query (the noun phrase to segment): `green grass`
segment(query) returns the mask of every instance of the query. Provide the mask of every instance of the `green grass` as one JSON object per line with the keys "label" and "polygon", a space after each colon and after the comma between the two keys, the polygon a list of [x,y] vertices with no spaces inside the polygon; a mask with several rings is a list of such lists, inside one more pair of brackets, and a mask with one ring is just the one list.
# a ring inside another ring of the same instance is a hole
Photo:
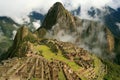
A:
{"label": "green grass", "polygon": [[[70,66],[72,70],[76,72],[79,72],[80,68],[81,69],[83,68],[81,67],[75,63],[75,62],[70,60],[66,58],[62,55],[62,51],[58,50],[58,52],[56,53],[52,52],[50,48],[48,46],[44,45],[35,45],[34,48],[34,50],[38,52],[42,52],[42,55],[43,57],[50,61],[52,61],[52,59],[58,60],[66,63],[67,65],[68,63],[69,68]],[[79,73],[78,76],[83,80],[87,80],[83,75],[82,77]],[[59,75],[63,75],[60,71]],[[60,77],[63,78],[64,78],[65,77]],[[41,53],[39,53],[40,54],[41,56]],[[61,79],[63,80],[65,79]]]}
{"label": "green grass", "polygon": [[39,46],[34,46],[35,51],[40,52],[38,51],[42,51],[42,54],[46,59],[51,61],[51,59],[55,59],[61,61],[62,61],[68,64],[74,71],[78,71],[81,67],[78,65],[73,61],[68,60],[68,59],[63,56],[61,51],[59,49],[58,53],[53,53],[50,48],[45,45],[37,45]]}
{"label": "green grass", "polygon": [[99,58],[98,58],[94,55],[92,55],[92,57],[94,60],[94,64],[95,68],[94,69],[97,76],[98,74],[98,76],[97,80],[102,80],[104,76],[106,73],[102,71],[102,75],[100,72],[102,70],[101,66],[103,66],[103,64]]}
{"label": "green grass", "polygon": [[112,63],[108,61],[103,61],[105,62],[103,63],[107,65],[107,73],[104,77],[104,80],[120,80],[120,66],[116,64]]}
{"label": "green grass", "polygon": [[101,61],[94,55],[93,54],[94,61],[95,71],[98,75],[99,72],[100,66],[101,65]]}
{"label": "green grass", "polygon": [[65,76],[62,70],[61,70],[58,75],[58,80],[66,80]]}
{"label": "green grass", "polygon": [[[38,54],[42,54],[43,57],[50,61],[54,60],[58,60],[66,63],[66,65],[67,63],[69,67],[70,66],[73,71],[78,72],[79,72],[80,68],[81,69],[83,68],[81,67],[75,63],[75,62],[68,59],[64,57],[61,50],[57,50],[59,51],[56,53],[52,52],[52,51],[48,46],[44,45],[35,45],[34,48],[34,50],[38,52],[43,52]],[[101,69],[101,65],[103,65],[100,59],[95,56],[96,55],[91,55],[90,58],[91,56],[94,60],[94,64],[95,68],[94,67],[95,73],[96,74],[99,76],[97,80],[101,80],[104,76],[105,74],[103,71],[103,74],[101,74],[99,73]],[[83,79],[81,80],[86,80],[86,78],[85,77],[80,75],[80,74],[77,75],[81,78]],[[63,75],[61,71],[60,73],[58,74],[62,76]],[[64,80],[63,78],[62,80]]]}

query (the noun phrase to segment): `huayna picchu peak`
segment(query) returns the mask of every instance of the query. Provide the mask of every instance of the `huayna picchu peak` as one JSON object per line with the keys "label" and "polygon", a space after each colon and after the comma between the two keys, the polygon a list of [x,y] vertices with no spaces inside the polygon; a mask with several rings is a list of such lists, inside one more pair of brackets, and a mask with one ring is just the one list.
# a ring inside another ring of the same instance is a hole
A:
{"label": "huayna picchu peak", "polygon": [[[74,19],[74,18],[70,12],[68,12],[60,2],[55,3],[52,7],[51,7],[46,16],[42,24],[41,28],[44,28],[48,30],[48,29],[52,29],[52,25],[53,26],[58,23],[61,24],[61,27],[66,27],[67,25],[68,28],[73,27],[75,26]],[[63,23],[64,25],[65,26],[62,25]]]}
{"label": "huayna picchu peak", "polygon": [[[29,30],[29,28],[25,26],[20,27],[17,31],[17,33],[13,41],[13,43],[6,53],[0,55],[0,80],[119,80],[120,78],[120,67],[116,64],[110,62],[113,61],[113,56],[111,59],[111,55],[116,54],[118,54],[117,51],[119,52],[119,44],[116,43],[120,41],[119,40],[115,38],[111,31],[110,31],[108,27],[99,21],[94,21],[82,19],[77,18],[79,17],[74,16],[67,10],[64,7],[61,2],[56,2],[49,10],[45,17],[45,18],[40,28],[33,32]],[[107,57],[103,57],[106,56],[107,54]]]}

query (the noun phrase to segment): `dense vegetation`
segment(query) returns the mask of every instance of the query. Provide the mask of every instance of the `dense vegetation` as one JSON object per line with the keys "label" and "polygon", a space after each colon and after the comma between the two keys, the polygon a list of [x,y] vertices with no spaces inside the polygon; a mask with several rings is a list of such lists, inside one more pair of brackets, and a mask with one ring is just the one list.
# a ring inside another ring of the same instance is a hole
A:
{"label": "dense vegetation", "polygon": [[108,61],[104,61],[104,62],[107,66],[107,73],[104,78],[104,80],[120,80],[120,66],[116,64],[112,63]]}

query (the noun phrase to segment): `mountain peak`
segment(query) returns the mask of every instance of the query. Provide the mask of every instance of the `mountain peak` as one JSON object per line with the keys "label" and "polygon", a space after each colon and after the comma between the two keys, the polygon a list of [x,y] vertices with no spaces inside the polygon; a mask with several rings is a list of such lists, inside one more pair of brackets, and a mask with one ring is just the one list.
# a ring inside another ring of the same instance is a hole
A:
{"label": "mountain peak", "polygon": [[[23,40],[23,38],[28,34],[28,28],[24,26],[22,26],[20,29],[18,29],[15,39],[20,38],[20,40]],[[19,40],[19,39],[18,40]]]}
{"label": "mountain peak", "polygon": [[57,2],[52,6],[63,6],[62,3],[58,2]]}
{"label": "mountain peak", "polygon": [[63,3],[57,2],[50,8],[51,9],[47,12],[49,13],[55,11],[53,12],[57,14],[55,15],[58,15],[58,13],[63,13],[65,10],[66,12],[66,10],[62,4]]}
{"label": "mountain peak", "polygon": [[[66,10],[62,4],[63,3],[57,2],[49,9],[49,10],[43,22],[42,27],[43,28],[48,29],[52,29],[52,25],[53,26],[58,23],[61,24],[69,25],[70,26],[73,21],[74,23],[74,18],[71,13],[68,13],[70,12]],[[65,23],[64,24],[64,22],[65,22]],[[66,24],[66,22],[67,22],[67,23]],[[65,26],[64,25],[64,27],[65,27]]]}

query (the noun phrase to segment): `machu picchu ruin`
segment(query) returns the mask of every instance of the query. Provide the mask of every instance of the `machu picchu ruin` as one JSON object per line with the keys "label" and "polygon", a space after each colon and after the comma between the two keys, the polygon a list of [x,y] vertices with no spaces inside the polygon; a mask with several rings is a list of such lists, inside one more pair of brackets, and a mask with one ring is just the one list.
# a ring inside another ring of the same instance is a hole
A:
{"label": "machu picchu ruin", "polygon": [[[17,56],[15,58],[14,56],[10,58],[8,56],[8,59],[1,62],[0,69],[1,70],[0,77],[1,80],[40,80],[80,80],[85,79],[89,80],[98,79],[98,78],[102,79],[103,75],[106,74],[106,66],[94,55],[90,53],[82,48],[80,48],[71,43],[58,41],[54,39],[41,39],[40,41],[33,43],[34,42],[25,41],[21,44],[26,44],[26,47],[20,48]],[[22,48],[25,48],[25,52],[24,56],[20,56],[19,53],[22,53],[24,49]],[[52,48],[56,48],[53,50],[52,49]],[[54,51],[55,49],[58,51]],[[2,73],[5,72],[4,74]]]}

